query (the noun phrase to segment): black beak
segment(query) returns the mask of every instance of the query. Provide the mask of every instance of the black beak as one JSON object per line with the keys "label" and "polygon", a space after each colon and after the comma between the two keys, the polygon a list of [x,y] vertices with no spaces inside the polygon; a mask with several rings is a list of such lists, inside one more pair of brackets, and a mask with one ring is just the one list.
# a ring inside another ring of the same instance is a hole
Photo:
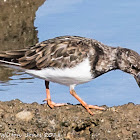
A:
{"label": "black beak", "polygon": [[137,76],[134,76],[135,79],[139,87],[140,87],[140,74],[139,72]]}

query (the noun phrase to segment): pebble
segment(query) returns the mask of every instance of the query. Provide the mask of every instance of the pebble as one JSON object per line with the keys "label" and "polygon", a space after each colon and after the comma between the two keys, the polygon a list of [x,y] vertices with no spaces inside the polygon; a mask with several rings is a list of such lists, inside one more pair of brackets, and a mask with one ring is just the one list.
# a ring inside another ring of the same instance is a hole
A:
{"label": "pebble", "polygon": [[26,110],[22,111],[16,114],[16,118],[20,119],[21,120],[28,121],[32,119],[34,115],[29,111],[24,111]]}

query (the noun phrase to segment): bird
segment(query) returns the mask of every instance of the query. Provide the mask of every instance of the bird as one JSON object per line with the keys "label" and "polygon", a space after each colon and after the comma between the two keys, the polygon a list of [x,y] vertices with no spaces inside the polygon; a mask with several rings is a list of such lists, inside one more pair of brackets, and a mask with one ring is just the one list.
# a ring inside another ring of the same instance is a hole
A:
{"label": "bird", "polygon": [[134,76],[139,87],[140,87],[140,55],[136,52],[130,49],[121,47],[114,47],[106,45],[94,39],[84,37],[76,36],[70,36],[61,36],[50,39],[25,48],[20,50],[11,50],[0,52],[0,63],[7,65],[11,65],[17,68],[21,68],[25,72],[34,76],[45,80],[46,94],[46,98],[45,100],[50,108],[55,108],[53,107],[68,105],[65,103],[55,103],[51,100],[51,96],[49,87],[49,83],[52,82],[68,86],[70,90],[70,94],[76,98],[81,104],[89,113],[91,116],[95,114],[90,110],[92,109],[105,110],[105,108],[93,105],[88,104],[79,97],[75,90],[75,86],[81,84],[88,82],[110,71],[115,70],[121,70]]}

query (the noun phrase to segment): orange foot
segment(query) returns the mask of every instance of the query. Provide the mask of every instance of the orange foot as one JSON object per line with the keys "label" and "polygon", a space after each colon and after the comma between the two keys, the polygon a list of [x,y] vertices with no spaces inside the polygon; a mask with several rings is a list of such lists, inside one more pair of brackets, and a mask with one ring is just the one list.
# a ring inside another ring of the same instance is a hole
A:
{"label": "orange foot", "polygon": [[89,114],[93,115],[95,114],[91,112],[90,107],[92,109],[105,110],[105,108],[92,105],[89,105],[85,102],[78,96],[74,90],[70,90],[71,95],[75,97],[85,108],[89,113]]}
{"label": "orange foot", "polygon": [[[85,104],[82,104],[91,115],[94,115],[93,111],[92,113],[90,109],[105,110],[105,108],[97,106]],[[84,102],[84,101],[83,100],[83,102]]]}
{"label": "orange foot", "polygon": [[42,101],[47,101],[47,104],[50,105],[48,106],[52,108],[62,106],[69,105],[65,103],[55,103],[52,101],[50,100],[52,99],[47,99],[47,98],[44,100]]}

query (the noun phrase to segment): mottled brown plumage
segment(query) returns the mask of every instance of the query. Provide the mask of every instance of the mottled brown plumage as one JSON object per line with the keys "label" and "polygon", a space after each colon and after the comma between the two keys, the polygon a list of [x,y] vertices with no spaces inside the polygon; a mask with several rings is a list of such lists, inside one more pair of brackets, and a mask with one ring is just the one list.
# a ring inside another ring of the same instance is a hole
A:
{"label": "mottled brown plumage", "polygon": [[[15,62],[20,64],[20,66],[26,69],[41,69],[49,67],[56,68],[60,68],[60,69],[68,67],[69,68],[74,67],[78,64],[82,62],[85,58],[89,58],[92,67],[91,71],[95,76],[96,77],[109,71],[115,69],[120,69],[126,72],[131,73],[131,71],[134,75],[134,70],[129,70],[131,69],[131,65],[136,65],[137,68],[138,66],[138,70],[139,72],[140,62],[140,58],[139,54],[132,50],[124,48],[118,47],[118,48],[107,46],[96,40],[77,36],[60,36],[62,37],[58,37],[44,41],[35,45],[22,50],[8,51],[7,51],[0,53],[0,59],[4,60],[9,61]],[[122,65],[128,65],[127,67]]]}
{"label": "mottled brown plumage", "polygon": [[95,40],[85,38],[81,37],[73,36],[62,36],[64,37],[59,37],[52,39],[47,40],[43,42],[37,44],[26,49],[19,51],[7,51],[0,54],[0,57],[7,58],[17,58],[22,67],[29,69],[40,69],[48,67],[55,67],[59,68],[72,67],[79,63],[83,61],[83,59],[87,57],[96,55],[95,53],[96,49],[98,51],[102,51],[101,48],[98,47],[101,43]]}
{"label": "mottled brown plumage", "polygon": [[72,67],[79,63],[83,61],[83,59],[87,57],[89,55],[93,55],[94,51],[93,47],[92,46],[97,42],[90,39],[86,39],[81,37],[65,36],[63,37],[59,37],[42,42],[36,45],[31,47],[28,49],[23,57],[19,59],[19,63],[20,63],[22,67],[33,69],[40,69],[48,67],[55,67],[59,68]]}

